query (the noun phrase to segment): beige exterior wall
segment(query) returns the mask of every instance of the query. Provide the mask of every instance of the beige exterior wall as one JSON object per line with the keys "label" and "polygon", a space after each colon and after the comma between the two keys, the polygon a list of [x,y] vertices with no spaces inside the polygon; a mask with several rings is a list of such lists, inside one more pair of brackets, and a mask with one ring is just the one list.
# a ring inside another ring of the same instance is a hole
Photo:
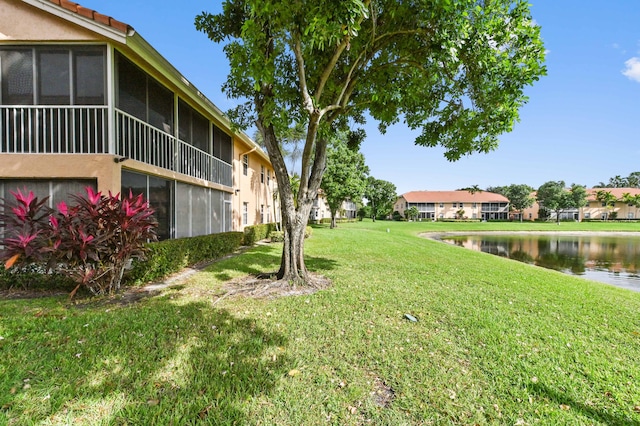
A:
{"label": "beige exterior wall", "polygon": [[[279,214],[272,195],[276,189],[274,171],[266,155],[260,148],[252,147],[244,141],[236,137],[234,141],[233,170],[233,186],[235,191],[233,199],[233,217],[234,229],[241,230],[246,226],[263,223],[274,222]],[[244,173],[243,156],[248,155],[248,167],[246,176]],[[264,175],[261,174],[264,167]]]}
{"label": "beige exterior wall", "polygon": [[588,219],[602,219],[605,214],[609,219],[614,211],[619,219],[636,219],[640,218],[640,209],[622,202],[616,202],[613,207],[608,207],[602,206],[602,203],[598,201],[590,201],[582,210],[581,218]]}
{"label": "beige exterior wall", "polygon": [[120,165],[115,163],[113,155],[88,155],[54,154],[41,155],[27,154],[0,154],[0,178],[35,179],[92,178],[97,179],[97,189],[105,193],[109,191],[120,193]]}
{"label": "beige exterior wall", "polygon": [[70,40],[85,41],[105,40],[99,37],[93,32],[77,26],[71,26],[66,22],[57,17],[19,1],[4,1],[0,3],[0,42],[9,41],[66,41]]}

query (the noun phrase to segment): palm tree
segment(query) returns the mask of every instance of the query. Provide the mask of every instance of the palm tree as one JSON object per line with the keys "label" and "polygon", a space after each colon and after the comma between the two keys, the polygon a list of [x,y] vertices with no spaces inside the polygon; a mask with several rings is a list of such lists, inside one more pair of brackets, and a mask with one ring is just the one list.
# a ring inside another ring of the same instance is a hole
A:
{"label": "palm tree", "polygon": [[[606,208],[612,212],[616,202],[618,201],[617,197],[609,191],[603,190],[598,190],[596,193],[596,199],[603,204]],[[610,214],[607,213],[606,219],[608,219]]]}
{"label": "palm tree", "polygon": [[468,192],[473,195],[473,194],[481,192],[483,192],[483,190],[477,185],[472,185],[474,186],[463,188],[460,189]]}
{"label": "palm tree", "polygon": [[[640,208],[640,194],[632,195],[631,194],[627,192],[628,193],[623,193],[622,196],[621,201],[625,203],[630,207],[635,207],[635,210],[636,209]],[[638,215],[634,214],[634,217]],[[637,214],[637,209],[636,212]]]}

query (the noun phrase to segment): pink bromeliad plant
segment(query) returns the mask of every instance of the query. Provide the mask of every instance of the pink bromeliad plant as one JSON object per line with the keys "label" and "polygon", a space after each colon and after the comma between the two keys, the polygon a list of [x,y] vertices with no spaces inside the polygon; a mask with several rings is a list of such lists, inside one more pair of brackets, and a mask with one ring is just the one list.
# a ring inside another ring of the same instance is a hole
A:
{"label": "pink bromeliad plant", "polygon": [[17,265],[40,264],[69,276],[78,283],[71,294],[71,298],[80,287],[84,286],[95,294],[113,293],[120,289],[124,271],[133,258],[143,258],[145,253],[145,242],[157,240],[155,231],[157,223],[153,216],[153,210],[141,195],[135,196],[130,192],[126,198],[111,194],[105,195],[88,187],[86,196],[72,195],[73,204],[59,203],[54,210],[46,206],[46,199],[38,200],[30,191],[26,196],[20,191],[12,192],[14,200],[3,200],[0,215],[0,226],[5,227],[2,243],[5,247],[2,257],[7,268]]}

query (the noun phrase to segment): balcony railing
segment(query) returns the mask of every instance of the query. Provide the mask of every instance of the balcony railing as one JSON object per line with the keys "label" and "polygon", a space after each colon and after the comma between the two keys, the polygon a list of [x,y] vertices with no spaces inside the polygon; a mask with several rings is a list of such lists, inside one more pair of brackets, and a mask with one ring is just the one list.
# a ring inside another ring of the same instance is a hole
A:
{"label": "balcony railing", "polygon": [[154,127],[120,110],[116,110],[116,154],[159,167],[178,172],[190,176],[222,184],[228,186],[232,186],[232,170],[231,165],[191,145],[176,138],[172,135]]}
{"label": "balcony railing", "polygon": [[115,152],[110,152],[108,133],[108,107],[102,106],[0,106],[0,153],[59,154],[115,154],[165,169],[232,187],[232,169],[231,165],[178,139],[174,136],[158,129],[124,112],[116,110],[114,126],[115,144]]}
{"label": "balcony railing", "polygon": [[108,153],[107,133],[106,129],[107,117],[107,107],[44,106],[0,106],[0,153],[65,153]]}

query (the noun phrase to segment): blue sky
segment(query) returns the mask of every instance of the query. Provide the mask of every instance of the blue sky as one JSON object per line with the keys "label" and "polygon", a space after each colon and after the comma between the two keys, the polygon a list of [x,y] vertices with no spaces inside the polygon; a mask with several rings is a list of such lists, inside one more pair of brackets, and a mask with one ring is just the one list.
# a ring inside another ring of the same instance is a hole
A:
{"label": "blue sky", "polygon": [[[413,142],[416,137],[401,124],[390,128],[385,135],[379,135],[373,122],[367,128],[367,138],[361,148],[373,176],[394,183],[399,194],[414,190],[450,190],[475,185],[484,187],[524,183],[536,188],[546,181],[556,180],[593,186],[616,175],[626,176],[640,168],[640,0],[532,0],[532,16],[540,26],[547,53],[548,75],[526,90],[530,102],[520,111],[521,119],[512,132],[501,136],[498,149],[488,154],[474,154],[453,163],[444,160],[442,149],[417,147]],[[220,48],[194,29],[194,17],[203,10],[215,13],[222,7],[219,1],[186,0],[149,2],[141,0],[79,0],[80,4],[111,16],[130,25],[223,111],[234,105],[220,90],[228,72],[228,63]]]}

